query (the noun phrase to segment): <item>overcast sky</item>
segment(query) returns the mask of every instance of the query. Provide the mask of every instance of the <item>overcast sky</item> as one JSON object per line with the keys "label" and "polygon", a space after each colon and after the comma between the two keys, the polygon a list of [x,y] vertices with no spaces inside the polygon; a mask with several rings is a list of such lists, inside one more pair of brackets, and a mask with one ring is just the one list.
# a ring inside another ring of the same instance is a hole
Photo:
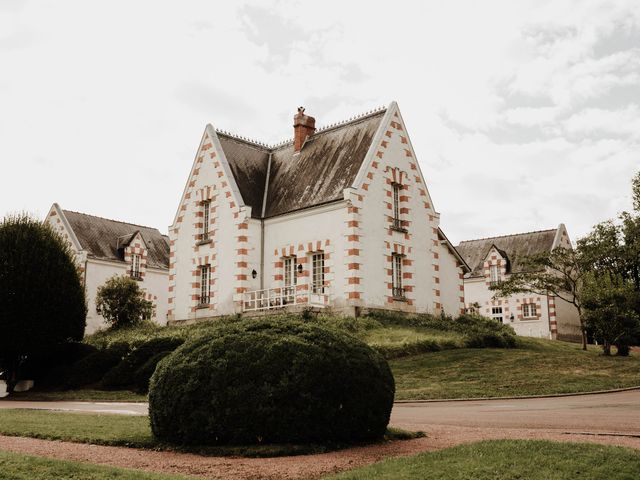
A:
{"label": "overcast sky", "polygon": [[570,1],[357,1],[288,2],[0,0],[0,215],[24,209],[44,217],[53,201],[68,209],[160,228],[164,233],[171,222],[206,123],[265,142],[276,142],[292,136],[292,116],[300,104],[323,126],[397,100],[445,231],[452,241],[548,228],[564,221],[573,240],[588,232],[592,225],[630,207],[630,178],[640,167],[640,2],[636,0],[608,2]]}

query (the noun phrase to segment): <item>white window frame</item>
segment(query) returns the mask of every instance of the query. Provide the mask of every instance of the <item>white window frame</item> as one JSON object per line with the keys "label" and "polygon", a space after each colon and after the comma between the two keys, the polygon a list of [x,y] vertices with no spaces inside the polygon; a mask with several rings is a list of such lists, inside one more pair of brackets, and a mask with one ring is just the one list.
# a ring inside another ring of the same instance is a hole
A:
{"label": "white window frame", "polygon": [[392,294],[395,299],[405,299],[405,294],[403,284],[403,255],[394,253],[392,255]]}
{"label": "white window frame", "polygon": [[504,314],[503,307],[501,306],[494,306],[492,307],[491,308],[491,318],[498,320],[502,323],[504,322]]}
{"label": "white window frame", "polygon": [[202,202],[203,218],[202,228],[201,235],[201,241],[209,241],[209,230],[210,214],[210,210],[211,202],[208,200]]}
{"label": "white window frame", "polygon": [[131,257],[131,277],[134,278],[140,278],[141,274],[140,273],[141,255],[133,253]]}
{"label": "white window frame", "polygon": [[297,257],[293,256],[283,257],[283,273],[284,291],[284,295],[288,297],[288,301],[293,301],[293,297],[295,293],[297,282]]}
{"label": "white window frame", "polygon": [[537,318],[537,305],[534,303],[525,303],[522,305],[523,315],[523,319],[533,319]]}
{"label": "white window frame", "polygon": [[401,228],[400,205],[400,195],[401,185],[396,182],[392,183],[393,197],[393,218],[394,228]]}
{"label": "white window frame", "polygon": [[202,265],[200,268],[200,292],[199,305],[208,305],[210,302],[210,265]]}
{"label": "white window frame", "polygon": [[317,294],[323,294],[325,289],[325,285],[324,262],[325,260],[323,251],[311,253],[312,275],[312,286],[312,293]]}
{"label": "white window frame", "polygon": [[500,267],[497,265],[490,265],[490,283],[493,284],[499,283],[501,280],[501,276]]}

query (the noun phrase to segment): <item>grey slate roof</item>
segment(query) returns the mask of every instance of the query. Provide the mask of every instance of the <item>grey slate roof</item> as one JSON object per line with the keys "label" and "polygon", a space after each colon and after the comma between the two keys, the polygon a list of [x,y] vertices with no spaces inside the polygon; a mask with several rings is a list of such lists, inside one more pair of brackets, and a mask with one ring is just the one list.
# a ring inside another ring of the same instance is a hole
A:
{"label": "grey slate roof", "polygon": [[169,250],[168,237],[160,233],[157,229],[103,218],[95,216],[67,210],[62,210],[65,216],[82,247],[93,258],[115,261],[124,261],[122,248],[117,248],[128,244],[136,232],[140,232],[147,246],[147,266],[152,268],[169,269]]}
{"label": "grey slate roof", "polygon": [[[380,110],[374,113],[344,124],[317,132],[308,138],[299,154],[294,154],[292,142],[275,148],[259,145],[218,132],[218,137],[230,166],[244,202],[252,207],[252,216],[259,219],[262,215],[264,192],[267,187],[266,207],[263,216],[267,218],[343,199],[343,190],[353,183],[386,110]],[[270,154],[272,165],[268,168]],[[270,169],[268,183],[266,176]]]}
{"label": "grey slate roof", "polygon": [[472,240],[460,242],[456,249],[464,258],[471,269],[470,276],[481,276],[484,274],[483,269],[483,262],[491,247],[494,246],[500,251],[502,255],[507,257],[511,273],[516,273],[522,271],[520,262],[523,257],[536,254],[550,251],[552,247],[557,232],[557,228],[554,229]]}

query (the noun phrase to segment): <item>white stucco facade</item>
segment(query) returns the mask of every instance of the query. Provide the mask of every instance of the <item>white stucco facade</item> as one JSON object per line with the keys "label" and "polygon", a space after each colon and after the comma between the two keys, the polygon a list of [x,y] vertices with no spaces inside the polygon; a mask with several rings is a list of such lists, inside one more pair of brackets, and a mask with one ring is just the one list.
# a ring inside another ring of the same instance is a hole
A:
{"label": "white stucco facade", "polygon": [[[492,244],[482,259],[483,265],[478,274],[464,277],[464,293],[467,310],[487,317],[494,318],[514,328],[517,335],[551,339],[562,339],[576,341],[580,340],[579,316],[576,308],[556,296],[531,293],[520,293],[505,297],[497,297],[495,292],[489,289],[493,281],[507,280],[511,274],[509,254]],[[555,247],[572,248],[565,225],[561,224],[553,234],[553,241],[549,247],[552,251]],[[522,236],[538,234],[533,232]]]}
{"label": "white stucco facade", "polygon": [[[266,218],[252,211],[252,207],[245,204],[215,129],[208,125],[203,135],[169,234],[170,239],[169,320],[184,321],[245,312],[252,307],[256,291],[269,290],[260,295],[278,295],[287,284],[301,303],[311,301],[339,312],[352,315],[369,308],[421,312],[459,314],[464,308],[462,277],[466,265],[439,228],[440,215],[435,210],[397,105],[393,102],[384,114],[353,181],[335,201]],[[292,288],[291,271],[296,276]],[[209,285],[203,289],[203,280],[208,280]],[[208,216],[208,226],[202,222]]]}
{"label": "white stucco facade", "polygon": [[148,301],[152,302],[154,309],[152,320],[162,325],[166,324],[167,318],[168,269],[155,268],[145,265],[146,251],[143,239],[137,234],[125,250],[123,260],[96,258],[86,249],[82,245],[70,223],[66,218],[64,211],[55,203],[51,208],[45,220],[67,241],[75,255],[76,263],[81,273],[87,304],[87,313],[85,333],[89,334],[107,326],[103,317],[97,313],[95,300],[98,288],[113,276],[131,276],[132,270],[131,260],[128,256],[127,249],[137,249],[143,262],[140,266],[140,273],[136,278]]}

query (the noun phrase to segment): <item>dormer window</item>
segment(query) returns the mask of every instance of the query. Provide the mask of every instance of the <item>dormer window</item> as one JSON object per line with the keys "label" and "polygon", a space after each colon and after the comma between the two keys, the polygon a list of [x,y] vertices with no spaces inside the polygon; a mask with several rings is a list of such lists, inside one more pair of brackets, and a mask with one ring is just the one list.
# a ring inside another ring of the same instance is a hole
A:
{"label": "dormer window", "polygon": [[490,268],[490,284],[493,285],[498,284],[501,280],[501,276],[500,269],[498,265],[491,265]]}
{"label": "dormer window", "polygon": [[140,267],[140,255],[138,254],[132,254],[131,261],[131,277],[135,279],[139,279],[141,278]]}
{"label": "dormer window", "polygon": [[209,241],[209,234],[210,212],[210,201],[203,201],[202,204],[203,219],[202,226],[201,237],[202,241]]}

